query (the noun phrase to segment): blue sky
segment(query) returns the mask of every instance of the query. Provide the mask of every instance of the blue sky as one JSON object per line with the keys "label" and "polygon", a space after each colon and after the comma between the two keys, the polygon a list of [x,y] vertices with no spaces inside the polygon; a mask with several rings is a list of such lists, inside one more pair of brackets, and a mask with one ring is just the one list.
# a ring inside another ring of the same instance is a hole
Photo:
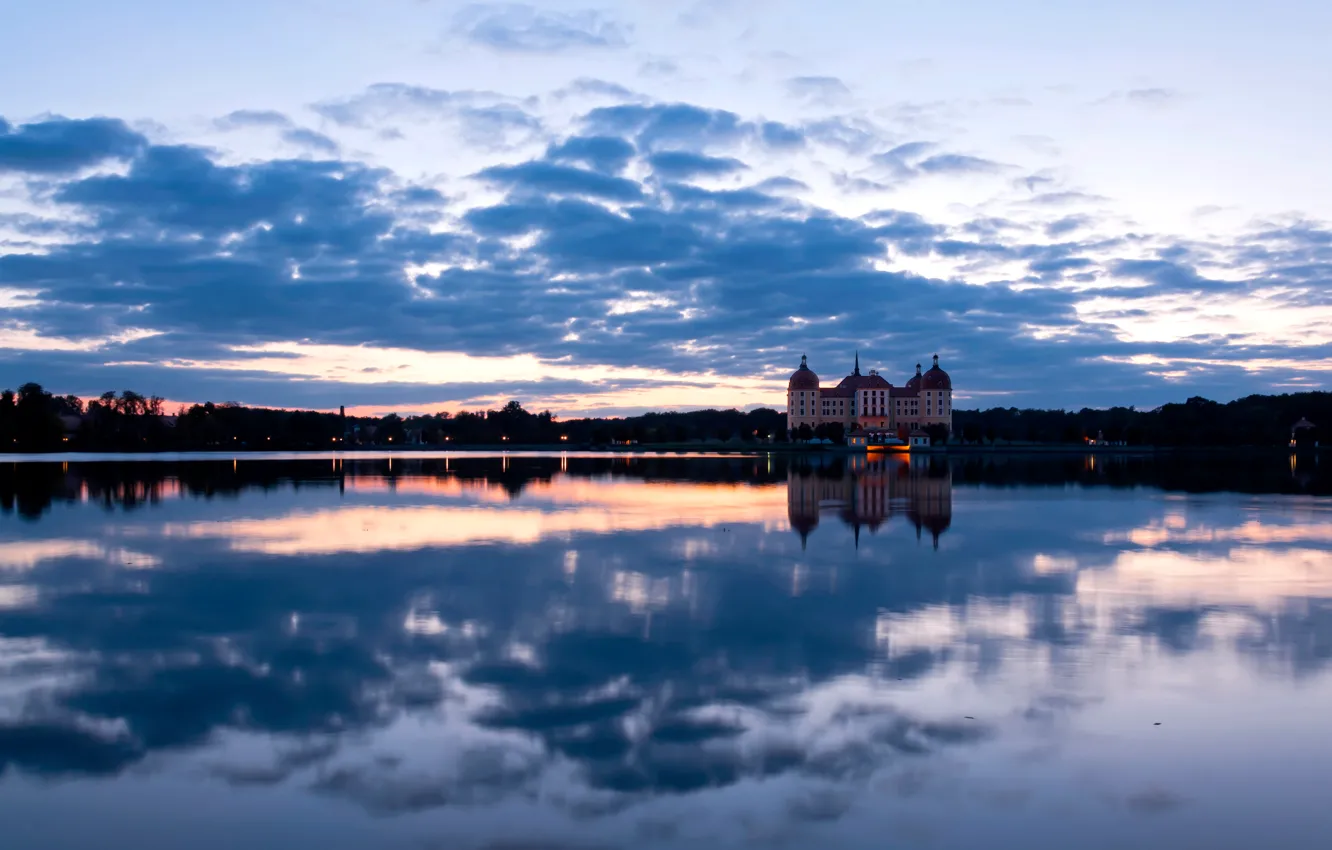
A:
{"label": "blue sky", "polygon": [[780,403],[785,380],[804,352],[826,378],[846,373],[854,350],[896,382],[936,351],[954,377],[959,406],[1149,406],[1198,394],[1219,398],[1322,387],[1329,360],[1332,173],[1326,162],[1332,9],[1312,2],[1170,4],[769,2],[475,4],[412,0],[205,4],[55,1],[5,4],[0,72],[0,385],[32,380],[84,396],[124,387],[189,400],[407,411],[478,407],[514,397],[564,413]]}

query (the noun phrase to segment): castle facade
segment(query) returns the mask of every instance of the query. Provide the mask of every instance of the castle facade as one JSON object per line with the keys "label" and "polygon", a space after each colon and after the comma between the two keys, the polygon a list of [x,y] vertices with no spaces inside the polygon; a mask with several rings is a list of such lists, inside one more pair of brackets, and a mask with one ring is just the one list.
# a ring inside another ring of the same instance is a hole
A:
{"label": "castle facade", "polygon": [[934,355],[932,368],[922,373],[920,364],[916,364],[916,373],[901,387],[894,386],[874,370],[862,376],[857,352],[854,371],[832,387],[823,387],[818,376],[808,366],[806,357],[802,355],[800,367],[791,377],[788,384],[787,427],[793,434],[806,424],[812,429],[822,424],[840,423],[847,433],[858,431],[875,431],[907,434],[940,424],[952,432],[952,388],[950,376],[940,368],[938,355]]}

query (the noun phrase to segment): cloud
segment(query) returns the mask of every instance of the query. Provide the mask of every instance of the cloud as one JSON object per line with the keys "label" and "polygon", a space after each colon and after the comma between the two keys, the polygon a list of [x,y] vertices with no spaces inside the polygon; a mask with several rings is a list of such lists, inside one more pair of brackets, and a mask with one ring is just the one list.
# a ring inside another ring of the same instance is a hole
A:
{"label": "cloud", "polygon": [[661,150],[682,150],[698,152],[717,147],[730,147],[746,142],[756,142],[773,149],[794,149],[804,146],[806,134],[800,128],[774,121],[746,121],[733,112],[680,103],[654,104],[639,104],[635,103],[596,108],[583,116],[582,123],[590,132],[633,138],[639,148],[646,151]]}
{"label": "cloud", "polygon": [[510,166],[492,166],[475,175],[481,180],[519,190],[544,194],[549,193],[627,201],[638,200],[642,195],[642,190],[636,182],[592,171],[547,162],[534,161]]}
{"label": "cloud", "polygon": [[339,144],[326,135],[306,128],[293,128],[286,131],[282,134],[283,140],[291,144],[308,148],[322,153],[337,154],[340,149]]}
{"label": "cloud", "polygon": [[1026,203],[1048,206],[1067,206],[1081,204],[1098,204],[1108,201],[1107,197],[1089,193],[1077,191],[1061,191],[1037,194],[1026,199]]}
{"label": "cloud", "polygon": [[680,68],[677,62],[671,59],[661,57],[645,60],[639,67],[638,75],[646,77],[668,77],[679,73]]}
{"label": "cloud", "polygon": [[1045,227],[1046,234],[1052,238],[1059,238],[1092,225],[1095,221],[1091,217],[1083,215],[1073,215],[1063,217],[1053,222],[1048,223]]}
{"label": "cloud", "polygon": [[468,90],[445,90],[400,83],[378,83],[367,87],[362,93],[349,97],[323,101],[313,104],[311,108],[322,117],[344,126],[363,126],[371,122],[378,122],[408,114],[438,114],[451,113],[462,107],[493,103],[503,100],[502,96],[492,92]]}
{"label": "cloud", "polygon": [[659,177],[674,180],[686,180],[701,176],[722,176],[748,169],[745,164],[736,159],[728,157],[715,157],[680,151],[663,151],[648,156],[648,163]]}
{"label": "cloud", "polygon": [[323,153],[336,154],[339,150],[339,144],[327,135],[307,128],[299,127],[287,116],[280,112],[269,110],[236,110],[218,119],[213,123],[220,129],[226,131],[247,128],[270,128],[282,131],[280,137],[289,144]]}
{"label": "cloud", "polygon": [[695,0],[688,7],[679,13],[678,21],[684,26],[694,28],[705,27],[716,22],[719,18],[729,15],[744,6],[746,0]]}
{"label": "cloud", "polygon": [[877,154],[871,157],[872,161],[886,168],[893,174],[900,177],[909,177],[915,173],[915,163],[936,146],[931,142],[915,141],[898,145],[887,152]]}
{"label": "cloud", "polygon": [[105,737],[72,724],[42,721],[0,722],[0,777],[11,767],[44,776],[87,775],[113,775],[143,757],[141,747],[123,737]]}
{"label": "cloud", "polygon": [[797,191],[805,191],[809,189],[808,183],[789,177],[779,176],[766,179],[753,188],[759,191],[768,192]]}
{"label": "cloud", "polygon": [[627,47],[631,27],[592,10],[566,12],[539,10],[526,4],[474,4],[465,7],[455,15],[452,28],[454,33],[475,44],[503,52],[545,54],[582,49]]}
{"label": "cloud", "polygon": [[839,78],[830,76],[799,76],[788,79],[785,84],[788,92],[794,97],[804,100],[826,102],[832,102],[849,97],[851,93],[850,89]]}
{"label": "cloud", "polygon": [[291,119],[284,114],[273,110],[236,110],[219,119],[214,123],[221,129],[233,129],[243,127],[263,127],[286,128],[293,126]]}
{"label": "cloud", "polygon": [[715,190],[704,189],[693,185],[677,183],[667,183],[662,188],[674,201],[698,208],[710,208],[728,211],[771,209],[790,207],[779,199],[757,187],[737,189]]}
{"label": "cloud", "polygon": [[704,108],[689,104],[674,103],[649,105],[625,104],[594,109],[585,116],[584,123],[590,129],[607,134],[635,136],[639,147],[649,151],[665,146],[697,150],[716,145],[732,144],[754,135],[756,127],[732,112]]}
{"label": "cloud", "polygon": [[[273,159],[231,164],[204,147],[140,143],[114,171],[51,173],[25,197],[37,212],[4,220],[38,248],[0,254],[0,280],[23,296],[2,302],[0,359],[8,373],[37,377],[56,388],[134,386],[170,395],[333,405],[353,393],[374,403],[421,403],[485,396],[488,381],[459,373],[434,356],[445,351],[528,359],[530,380],[505,379],[505,386],[587,407],[598,393],[619,399],[701,398],[696,383],[672,387],[664,376],[707,374],[719,397],[779,398],[779,376],[802,351],[829,360],[851,347],[901,351],[909,361],[939,349],[977,391],[1030,392],[1048,402],[1145,403],[1178,395],[1178,385],[1140,365],[1144,357],[1191,360],[1194,385],[1256,391],[1265,384],[1253,358],[1295,358],[1283,375],[1316,377],[1315,353],[1289,347],[1276,331],[1240,341],[1218,314],[1320,310],[1332,239],[1320,222],[1266,223],[1232,245],[1193,244],[1140,234],[1106,233],[1110,220],[1076,213],[1101,199],[1035,182],[1037,195],[1015,198],[1009,216],[985,215],[947,226],[902,208],[842,214],[813,203],[823,185],[781,175],[790,145],[844,156],[863,170],[834,180],[872,184],[876,201],[902,181],[928,176],[977,177],[1004,166],[921,139],[886,146],[878,128],[847,118],[789,125],[690,103],[604,105],[566,120],[575,134],[527,148],[510,162],[475,169],[469,189],[446,195],[308,138],[301,141],[321,159]],[[368,127],[395,120],[450,121],[461,138],[494,120],[499,127],[541,125],[536,105],[490,93],[383,84],[316,108],[333,124]],[[280,114],[254,111],[226,115],[225,124],[296,131]],[[52,147],[31,152],[50,161],[69,148],[65,136],[36,134]],[[350,364],[378,368],[372,385]],[[1141,311],[1170,317],[1173,333]],[[689,181],[725,177],[725,188]]]}
{"label": "cloud", "polygon": [[[335,220],[339,212],[358,205],[375,192],[384,174],[353,163],[274,161],[252,166],[220,167],[201,149],[185,146],[159,146],[148,149],[125,174],[97,175],[64,184],[55,195],[57,201],[93,212],[104,231],[127,233],[147,228],[169,228],[192,232],[213,233],[243,231],[264,221],[277,230],[293,227],[304,229],[314,244],[320,236],[347,241],[339,246],[347,251],[362,244],[357,240],[373,238],[390,224],[387,218],[368,215],[360,223],[365,229],[356,234],[340,228],[348,222]],[[325,223],[331,230],[320,233],[319,227]]]}
{"label": "cloud", "polygon": [[595,170],[618,175],[625,168],[636,153],[634,146],[620,137],[614,136],[573,136],[547,149],[546,158],[556,162],[571,162],[585,165]]}
{"label": "cloud", "polygon": [[582,95],[600,97],[622,101],[630,101],[640,98],[638,94],[620,84],[598,79],[582,77],[575,80],[571,83],[555,92],[556,97],[563,98],[575,95]]}
{"label": "cloud", "polygon": [[1182,99],[1183,95],[1177,90],[1159,87],[1146,87],[1130,90],[1113,92],[1095,101],[1094,105],[1128,104],[1146,107],[1161,107]]}
{"label": "cloud", "polygon": [[930,154],[938,146],[934,143],[923,141],[914,141],[901,144],[884,153],[875,155],[871,158],[874,163],[885,169],[898,180],[903,181],[926,175],[958,175],[990,173],[1002,170],[1003,166],[998,163],[978,157],[953,153]]}
{"label": "cloud", "polygon": [[108,118],[70,119],[55,117],[15,127],[0,119],[0,174],[7,171],[40,175],[65,175],[110,160],[126,160],[132,158],[147,146],[147,140],[120,120]]}
{"label": "cloud", "polygon": [[846,814],[854,800],[854,796],[845,790],[819,789],[794,798],[788,801],[786,805],[788,816],[794,821],[809,821],[813,822],[834,821]]}
{"label": "cloud", "polygon": [[953,174],[986,173],[999,170],[1003,167],[996,162],[972,156],[956,154],[941,154],[928,157],[920,161],[916,166],[919,170],[931,174]]}
{"label": "cloud", "polygon": [[1204,278],[1194,269],[1176,262],[1159,259],[1149,260],[1120,260],[1110,264],[1109,271],[1114,275],[1148,281],[1155,286],[1144,294],[1158,294],[1167,291],[1197,293],[1224,291],[1237,288],[1235,283]]}
{"label": "cloud", "polygon": [[495,148],[504,147],[529,141],[538,134],[542,126],[541,121],[522,108],[512,104],[495,104],[483,107],[464,106],[458,112],[458,116],[464,127],[463,137],[471,143]]}
{"label": "cloud", "polygon": [[1156,815],[1176,810],[1188,804],[1187,798],[1173,792],[1159,788],[1150,788],[1130,795],[1126,798],[1125,803],[1129,810],[1136,814],[1151,815]]}
{"label": "cloud", "polygon": [[492,149],[512,147],[532,140],[542,129],[542,120],[529,112],[522,101],[492,92],[473,90],[446,90],[399,83],[376,83],[354,96],[315,103],[310,108],[324,118],[340,126],[362,128],[375,127],[395,138],[403,137],[401,129],[385,124],[407,120],[418,122],[446,121],[457,125],[464,140],[471,144]]}
{"label": "cloud", "polygon": [[1145,88],[1129,90],[1125,96],[1129,102],[1154,105],[1165,103],[1177,99],[1180,95],[1174,90],[1163,88]]}
{"label": "cloud", "polygon": [[499,105],[518,106],[518,100],[493,92],[478,90],[446,90],[408,84],[387,82],[370,85],[361,93],[350,97],[319,102],[311,108],[323,117],[342,125],[357,126],[405,115],[435,115],[450,114],[465,108],[481,109]]}
{"label": "cloud", "polygon": [[351,800],[378,814],[398,814],[448,806],[470,806],[496,803],[536,783],[545,766],[540,754],[516,747],[495,745],[469,748],[460,755],[451,769],[436,775],[401,775],[378,764],[337,767],[321,775],[311,787],[318,793]]}
{"label": "cloud", "polygon": [[881,144],[887,136],[886,131],[864,118],[843,116],[823,119],[803,124],[801,128],[801,137],[857,155],[862,154]]}
{"label": "cloud", "polygon": [[766,121],[760,127],[760,138],[767,146],[777,149],[796,149],[804,146],[806,134],[795,128],[778,122]]}

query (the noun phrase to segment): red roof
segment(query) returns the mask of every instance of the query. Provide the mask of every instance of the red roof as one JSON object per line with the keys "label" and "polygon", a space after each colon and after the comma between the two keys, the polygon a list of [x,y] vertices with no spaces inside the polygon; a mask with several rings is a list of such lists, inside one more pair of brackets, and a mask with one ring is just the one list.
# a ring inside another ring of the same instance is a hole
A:
{"label": "red roof", "polygon": [[892,385],[879,375],[849,375],[840,382],[839,387],[852,390],[865,389],[890,389]]}
{"label": "red roof", "polygon": [[951,390],[951,379],[949,375],[938,366],[938,356],[935,354],[932,368],[924,373],[921,383],[921,390]]}
{"label": "red roof", "polygon": [[788,390],[819,390],[819,378],[807,365],[806,357],[802,355],[800,367],[791,376],[788,386]]}

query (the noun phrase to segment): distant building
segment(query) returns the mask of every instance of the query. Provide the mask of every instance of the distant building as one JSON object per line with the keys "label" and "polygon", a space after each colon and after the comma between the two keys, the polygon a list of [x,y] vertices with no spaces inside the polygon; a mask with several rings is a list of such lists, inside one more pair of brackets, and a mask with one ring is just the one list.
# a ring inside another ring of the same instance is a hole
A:
{"label": "distant building", "polygon": [[62,442],[68,443],[78,435],[83,423],[83,417],[78,415],[68,414],[60,414],[59,419],[61,424],[62,438]]}
{"label": "distant building", "polygon": [[788,382],[787,428],[794,433],[806,424],[812,429],[822,424],[840,423],[847,432],[858,430],[904,432],[908,433],[940,424],[952,432],[952,388],[950,375],[940,368],[938,355],[934,355],[932,368],[922,374],[920,363],[916,367],[916,373],[901,387],[894,386],[874,370],[862,376],[857,352],[853,372],[833,387],[821,387],[819,378],[808,366],[806,357],[802,356],[800,366]]}
{"label": "distant building", "polygon": [[1302,418],[1291,427],[1290,448],[1305,448],[1317,446],[1316,437],[1317,430],[1315,425],[1306,418]]}

